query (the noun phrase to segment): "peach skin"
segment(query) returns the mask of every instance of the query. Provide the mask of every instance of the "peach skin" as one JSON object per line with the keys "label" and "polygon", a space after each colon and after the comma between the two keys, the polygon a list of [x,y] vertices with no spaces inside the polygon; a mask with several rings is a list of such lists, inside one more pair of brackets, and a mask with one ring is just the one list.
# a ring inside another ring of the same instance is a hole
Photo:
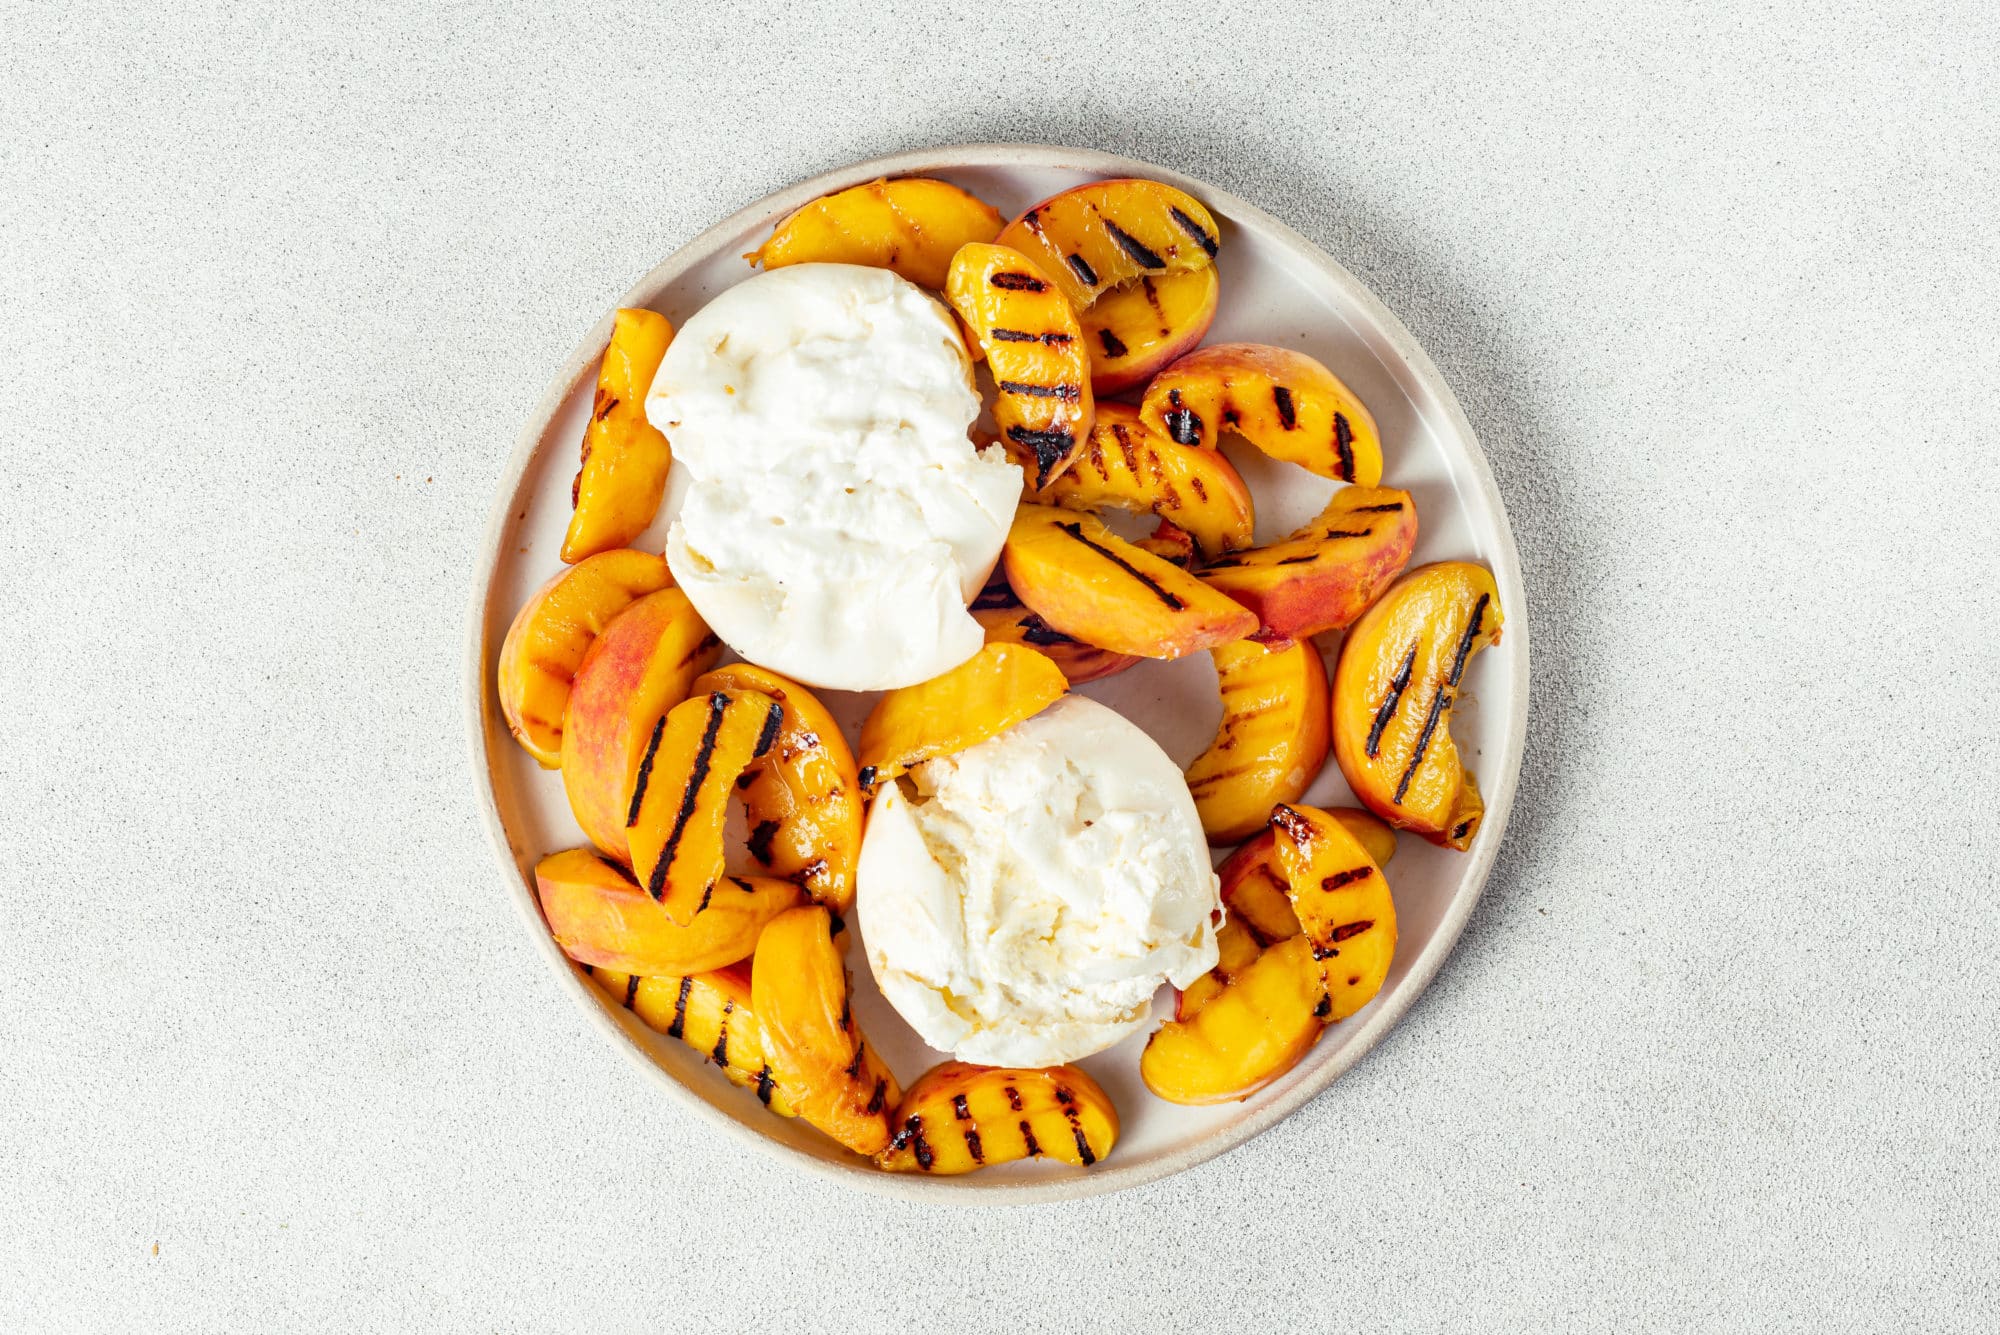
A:
{"label": "peach skin", "polygon": [[573,814],[587,838],[607,855],[626,863],[631,859],[626,829],[637,771],[654,728],[661,716],[688,696],[693,679],[713,663],[722,647],[681,590],[667,587],[635,601],[598,636],[576,670],[564,716],[561,751],[563,783]]}
{"label": "peach skin", "polygon": [[1368,409],[1327,367],[1302,353],[1266,345],[1235,343],[1204,347],[1172,363],[1147,386],[1141,409],[1145,422],[1180,444],[1214,448],[1222,431],[1234,432],[1271,457],[1297,464],[1321,476],[1372,488],[1381,481],[1383,462],[1379,431]]}
{"label": "peach skin", "polygon": [[647,422],[644,402],[674,330],[666,318],[648,309],[618,309],[609,343],[603,357],[591,417],[582,444],[580,469],[572,486],[573,513],[560,554],[564,563],[574,563],[593,555],[629,545],[650,525],[662,500],[672,454],[665,436]]}
{"label": "peach skin", "polygon": [[1448,726],[1469,660],[1481,649],[1500,640],[1503,619],[1494,578],[1482,565],[1449,561],[1418,568],[1393,585],[1347,633],[1336,668],[1333,705],[1335,755],[1350,786],[1368,808],[1390,824],[1461,852],[1470,846],[1484,811],[1474,776],[1464,768]]}
{"label": "peach skin", "polygon": [[1339,489],[1319,516],[1278,543],[1232,553],[1209,562],[1200,572],[1201,581],[1254,611],[1259,617],[1258,639],[1298,639],[1351,624],[1408,562],[1417,538],[1418,524],[1414,503],[1408,491],[1355,486]]}
{"label": "peach skin", "polygon": [[709,906],[686,927],[674,924],[623,867],[589,850],[575,849],[547,857],[535,868],[538,896],[553,936],[571,958],[581,963],[639,975],[681,975],[712,970],[750,958],[763,925],[804,898],[796,884],[767,878],[723,877]]}
{"label": "peach skin", "polygon": [[497,663],[497,693],[503,715],[513,736],[542,767],[552,769],[560,764],[563,722],[574,675],[595,639],[632,602],[673,583],[664,559],[658,555],[625,549],[599,553],[559,573],[539,589],[518,612],[505,637]]}
{"label": "peach skin", "polygon": [[779,222],[767,242],[744,258],[767,269],[808,262],[841,263],[886,268],[923,287],[941,291],[953,255],[966,243],[993,241],[1001,229],[1002,215],[969,193],[941,180],[914,177],[876,180],[816,199]]}

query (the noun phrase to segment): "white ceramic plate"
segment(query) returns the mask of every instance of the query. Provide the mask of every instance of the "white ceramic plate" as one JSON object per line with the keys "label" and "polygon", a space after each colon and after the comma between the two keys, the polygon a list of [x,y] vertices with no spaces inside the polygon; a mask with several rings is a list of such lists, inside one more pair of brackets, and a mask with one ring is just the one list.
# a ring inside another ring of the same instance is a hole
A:
{"label": "white ceramic plate", "polygon": [[[1222,304],[1207,342],[1262,341],[1301,349],[1333,368],[1373,410],[1384,440],[1385,483],[1412,491],[1420,513],[1420,540],[1411,564],[1454,558],[1480,560],[1494,571],[1507,621],[1502,643],[1475,659],[1453,728],[1487,798],[1487,817],[1469,854],[1452,853],[1404,836],[1390,873],[1399,919],[1398,955],[1382,993],[1356,1016],[1331,1030],[1291,1073],[1242,1102],[1209,1108],[1178,1108],[1148,1094],[1136,1073],[1144,1033],[1082,1063],[1114,1098],[1124,1125],[1114,1153],[1090,1171],[1036,1161],[945,1179],[880,1173],[800,1122],[773,1117],[688,1047],[655,1034],[603,994],[552,942],[533,894],[533,867],[544,854],[583,844],[556,773],[541,770],[509,738],[494,692],[494,664],[512,615],[557,568],[578,448],[611,313],[581,339],[523,431],[503,479],[474,582],[465,685],[475,782],[511,895],[544,955],[595,1023],[676,1099],[716,1126],[807,1168],[868,1189],[932,1200],[991,1203],[1067,1198],[1125,1188],[1182,1170],[1243,1143],[1327,1088],[1394,1025],[1443,962],[1478,898],[1506,827],[1522,753],[1528,694],[1527,612],[1517,554],[1487,462],[1448,387],[1398,320],[1349,273],[1271,215],[1203,183],[1145,163],[1096,152],[1032,145],[963,145],[879,158],[818,176],[754,203],[702,234],[649,273],[619,304],[655,308],[678,325],[714,295],[753,273],[743,259],[789,211],[819,195],[884,175],[936,175],[967,188],[1010,217],[1055,191],[1090,179],[1136,175],[1170,182],[1201,198],[1222,224]],[[1203,751],[1221,718],[1211,663],[1204,654],[1176,664],[1150,663],[1081,689],[1137,720],[1181,764]],[[1279,537],[1320,510],[1331,484],[1231,447],[1258,503],[1258,541]],[[851,951],[857,1018],[906,1085],[937,1059],[878,996],[858,942]],[[1322,805],[1355,805],[1332,760],[1305,800]],[[825,693],[851,738],[871,697]],[[671,501],[652,531],[636,545],[660,551]]]}

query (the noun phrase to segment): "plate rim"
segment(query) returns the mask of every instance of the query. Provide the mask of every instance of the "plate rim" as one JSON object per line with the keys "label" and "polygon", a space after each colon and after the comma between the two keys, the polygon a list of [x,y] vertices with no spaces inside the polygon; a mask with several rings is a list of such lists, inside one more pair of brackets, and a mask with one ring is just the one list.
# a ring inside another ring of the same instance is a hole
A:
{"label": "plate rim", "polygon": [[529,465],[553,418],[608,340],[615,307],[587,330],[525,421],[503,469],[473,567],[466,623],[463,682],[466,736],[482,824],[536,948],[595,1027],[677,1101],[713,1127],[818,1176],[891,1198],[937,1204],[1002,1205],[1074,1200],[1133,1188],[1183,1172],[1246,1144],[1315,1099],[1377,1046],[1430,986],[1483,896],[1511,815],[1525,747],[1531,686],[1526,589],[1512,527],[1485,451],[1450,386],[1402,322],[1365,284],[1297,230],[1252,203],[1198,178],[1124,155],[1039,143],[975,142],[914,149],[868,158],[812,175],[740,207],[675,249],[626,290],[616,306],[649,306],[663,288],[724,236],[782,216],[821,195],[880,177],[968,167],[1035,168],[1162,180],[1189,191],[1240,226],[1250,224],[1312,264],[1381,330],[1464,444],[1475,487],[1498,520],[1493,572],[1511,616],[1501,646],[1515,672],[1497,773],[1488,793],[1487,816],[1458,892],[1395,993],[1363,1011],[1357,1038],[1273,1102],[1174,1151],[1130,1166],[1112,1163],[1079,1175],[1037,1180],[979,1181],[979,1174],[940,1179],[893,1174],[852,1161],[823,1158],[776,1140],[725,1114],[648,1057],[546,930],[534,890],[499,810],[492,758],[496,739],[512,745],[489,689],[494,666],[487,650],[502,537],[521,497]]}

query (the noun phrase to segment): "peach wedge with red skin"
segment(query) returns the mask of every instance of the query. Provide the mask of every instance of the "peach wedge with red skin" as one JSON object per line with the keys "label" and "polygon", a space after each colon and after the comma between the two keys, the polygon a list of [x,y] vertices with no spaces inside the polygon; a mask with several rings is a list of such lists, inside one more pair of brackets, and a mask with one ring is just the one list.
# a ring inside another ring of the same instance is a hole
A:
{"label": "peach wedge with red skin", "polygon": [[1268,645],[1244,639],[1211,650],[1217,671],[1224,717],[1213,743],[1187,768],[1187,779],[1204,830],[1212,844],[1225,846],[1237,843],[1265,827],[1274,805],[1298,800],[1323,768],[1329,748],[1329,691],[1325,664],[1309,639]]}
{"label": "peach wedge with red skin", "polygon": [[926,288],[942,290],[952,257],[966,243],[993,241],[1002,228],[1002,215],[971,194],[942,180],[911,177],[875,180],[818,198],[778,222],[769,240],[745,258],[768,269],[810,262],[851,264],[888,269]]}
{"label": "peach wedge with red skin", "polygon": [[1424,566],[1402,577],[1348,630],[1336,668],[1332,714],[1335,755],[1350,786],[1369,809],[1392,825],[1461,852],[1470,845],[1485,810],[1475,780],[1464,767],[1448,725],[1470,660],[1479,650],[1500,640],[1503,618],[1494,577],[1482,566],[1461,561]]}
{"label": "peach wedge with red skin", "polygon": [[1339,489],[1319,516],[1279,542],[1226,555],[1208,563],[1200,572],[1203,582],[1252,610],[1259,617],[1258,639],[1297,639],[1350,625],[1407,564],[1419,533],[1416,510],[1410,493],[1395,489],[1353,486]]}
{"label": "peach wedge with red skin", "polygon": [[724,831],[727,803],[738,781],[771,751],[782,723],[783,707],[769,696],[755,691],[720,689],[682,701],[658,720],[634,783],[628,836],[636,878],[676,924],[687,927],[707,906],[725,868]]}
{"label": "peach wedge with red skin", "polygon": [[1119,1117],[1110,1099],[1095,1081],[1075,1065],[1028,1069],[988,1067],[953,1061],[928,1070],[905,1092],[893,1118],[894,1134],[877,1163],[887,1170],[949,1176],[1019,1159],[1049,1157],[1080,1167],[1090,1167],[1110,1153],[1120,1131]]}
{"label": "peach wedge with red skin", "polygon": [[709,905],[686,927],[674,924],[622,866],[589,850],[574,849],[545,858],[536,868],[537,893],[552,934],[568,956],[580,963],[640,975],[680,975],[716,969],[749,958],[764,924],[780,913],[799,904],[804,896],[794,883],[767,878],[724,877]]}
{"label": "peach wedge with red skin", "polygon": [[1002,551],[1006,576],[1017,597],[1055,630],[1116,653],[1170,660],[1248,636],[1258,628],[1256,615],[1167,560],[1115,536],[1094,515],[1026,503],[1019,508]]}
{"label": "peach wedge with red skin", "polygon": [[799,1116],[788,1091],[780,1085],[764,1053],[761,1028],[751,1006],[752,988],[748,971],[740,966],[688,975],[639,976],[595,966],[584,966],[601,990],[653,1030],[687,1044],[718,1066],[733,1085],[751,1090],[772,1113],[789,1118]]}
{"label": "peach wedge with red skin", "polygon": [[[1219,452],[1178,445],[1144,425],[1136,408],[1122,403],[1102,403],[1083,449],[1069,468],[1030,498],[1067,509],[1094,512],[1110,509],[1153,515],[1190,535],[1203,558],[1214,558],[1249,546],[1254,528],[1254,506],[1249,490],[1232,464]],[[1018,464],[1032,462],[1010,449]]]}
{"label": "peach wedge with red skin", "polygon": [[707,673],[693,684],[696,695],[727,689],[759,692],[778,702],[783,712],[772,747],[739,790],[749,830],[748,848],[754,862],[770,875],[798,883],[814,901],[843,913],[852,901],[864,812],[855,759],[835,720],[820,700],[802,686],[770,670],[746,663],[734,663]]}
{"label": "peach wedge with red skin", "polygon": [[656,723],[667,711],[685,699],[696,676],[712,664],[722,648],[682,590],[667,587],[634,601],[597,637],[576,671],[566,708],[562,736],[562,778],[571,809],[586,837],[607,855],[630,864],[627,830],[634,781]]}
{"label": "peach wedge with red skin", "polygon": [[1129,669],[1142,660],[1134,656],[1117,654],[1082,642],[1054,629],[1018,601],[1002,576],[996,573],[971,606],[972,616],[984,627],[986,644],[1024,645],[1052,660],[1072,687]]}
{"label": "peach wedge with red skin", "polygon": [[783,913],[769,923],[759,938],[752,968],[752,1006],[758,1018],[766,1060],[804,1119],[858,1155],[873,1156],[890,1146],[890,1116],[902,1096],[894,1076],[871,1049],[853,1019],[849,979],[834,939],[834,917],[822,906],[806,906]]}
{"label": "peach wedge with red skin", "polygon": [[1304,938],[1309,942],[1330,1002],[1329,1022],[1337,1022],[1355,1013],[1379,992],[1393,960],[1397,937],[1397,915],[1387,880],[1359,840],[1327,812],[1312,807],[1281,805],[1271,815],[1276,869],[1284,881]]}
{"label": "peach wedge with red skin", "polygon": [[1216,268],[1210,266],[1157,278],[1147,275],[1104,294],[1078,315],[1091,357],[1093,391],[1100,396],[1114,395],[1143,384],[1160,369],[1195,348],[1208,331],[1219,306],[1220,280]]}
{"label": "peach wedge with red skin", "polygon": [[554,576],[519,610],[507,633],[497,663],[497,691],[502,713],[514,737],[543,768],[557,768],[561,759],[562,725],[575,672],[598,635],[635,600],[672,584],[665,560],[657,555],[621,548],[591,557]]}
{"label": "peach wedge with red skin", "polygon": [[995,423],[1010,449],[1024,451],[1034,462],[1028,473],[1033,486],[1042,487],[1068,467],[1088,432],[1095,414],[1089,362],[1076,314],[1060,290],[1026,256],[1000,245],[968,244],[954,256],[945,285],[946,297],[982,350],[997,391],[992,410]]}
{"label": "peach wedge with red skin", "polygon": [[1068,684],[1059,668],[1048,658],[1023,644],[987,643],[967,662],[927,682],[883,692],[863,724],[859,740],[860,784],[867,795],[915,765],[939,756],[958,753],[1004,732],[1047,707],[1066,693]]}
{"label": "peach wedge with red skin", "polygon": [[573,513],[560,554],[566,564],[630,544],[651,524],[663,497],[672,454],[664,434],[647,422],[644,401],[673,334],[672,324],[656,312],[642,309],[617,310],[612,333],[601,363],[591,418],[583,439],[580,468],[572,488]]}
{"label": "peach wedge with red skin", "polygon": [[1369,487],[1379,485],[1384,467],[1379,431],[1369,410],[1328,368],[1305,354],[1269,345],[1234,343],[1201,348],[1168,366],[1146,388],[1141,411],[1147,423],[1178,443],[1213,449],[1223,431],[1234,432],[1271,457],[1298,465],[1321,476]]}
{"label": "peach wedge with red skin", "polygon": [[1243,1099],[1292,1068],[1320,1037],[1329,1005],[1307,939],[1300,935],[1265,949],[1185,1019],[1167,1022],[1149,1040],[1140,1058],[1140,1074],[1147,1087],[1160,1098],[1177,1104],[1204,1105]]}

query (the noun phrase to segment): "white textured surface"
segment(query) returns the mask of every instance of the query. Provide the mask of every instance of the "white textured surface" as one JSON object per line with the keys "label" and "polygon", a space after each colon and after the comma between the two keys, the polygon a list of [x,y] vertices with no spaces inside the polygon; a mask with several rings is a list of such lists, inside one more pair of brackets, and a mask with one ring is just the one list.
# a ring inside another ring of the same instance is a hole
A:
{"label": "white textured surface", "polygon": [[[1999,605],[1987,570],[1999,556],[2000,110],[1991,82],[2000,26],[1986,4],[1717,7],[1517,1],[1481,7],[1105,4],[1066,24],[989,8],[664,9],[171,5],[133,13],[14,0],[0,9],[0,495],[0,684],[17,750],[0,783],[0,1328],[549,1328],[593,1316],[609,1329],[1191,1330],[1337,1321],[1382,1329],[1972,1328],[2000,1307],[1994,1227],[2000,1171]],[[554,366],[635,275],[726,210],[810,171],[901,146],[989,137],[1067,141],[1152,158],[1244,194],[1325,245],[1400,314],[1454,385],[1493,459],[1530,579],[1537,693],[1522,792],[1492,884],[1457,953],[1400,1029],[1322,1099],[1237,1153],[1137,1192],[1026,1212],[923,1210],[838,1190],[701,1130],[583,1025],[504,904],[469,794],[458,694],[466,579],[501,462]]]}

